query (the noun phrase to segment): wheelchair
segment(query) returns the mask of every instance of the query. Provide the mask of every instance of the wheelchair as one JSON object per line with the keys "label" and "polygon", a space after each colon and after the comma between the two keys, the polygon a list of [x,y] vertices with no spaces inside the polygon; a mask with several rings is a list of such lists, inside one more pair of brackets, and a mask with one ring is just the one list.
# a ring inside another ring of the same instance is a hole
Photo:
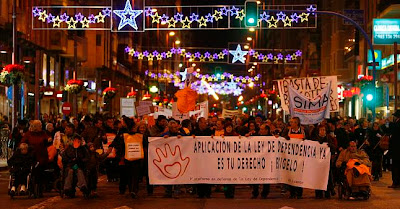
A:
{"label": "wheelchair", "polygon": [[[342,165],[339,170],[340,174],[337,178],[338,191],[338,195],[339,199],[349,200],[354,199],[368,200],[370,198],[371,192],[371,187],[370,183],[364,183],[360,184],[354,183],[350,186],[347,179],[347,176],[345,175],[346,167],[345,165]],[[369,178],[367,174],[363,174],[359,176],[355,176],[353,172],[351,172],[352,177],[353,179],[362,178]]]}
{"label": "wheelchair", "polygon": [[[70,197],[71,198],[75,198],[76,194],[76,189],[78,181],[77,174],[76,176],[76,171],[74,171],[72,184],[71,191],[67,191],[67,194],[64,188],[65,182],[65,180],[67,176],[67,169],[64,168],[66,167],[63,167],[60,172],[60,179],[58,183],[57,181],[57,186],[59,189],[59,193],[61,198],[63,198],[66,196]],[[87,191],[81,193],[83,193],[85,199],[89,198],[90,191],[87,187]],[[88,175],[86,170],[83,170],[85,177],[86,182],[88,182]]]}
{"label": "wheelchair", "polygon": [[[39,163],[35,164],[37,165],[31,166],[31,167],[29,172],[27,176],[26,183],[26,191],[23,193],[20,192],[20,185],[17,186],[15,193],[12,193],[11,190],[13,183],[15,180],[15,175],[10,174],[8,188],[8,194],[12,200],[15,197],[20,196],[24,196],[29,197],[38,198],[40,189],[40,185],[36,183],[36,180],[34,175],[33,174],[33,170],[37,167]],[[10,170],[14,169],[13,168],[12,166]]]}

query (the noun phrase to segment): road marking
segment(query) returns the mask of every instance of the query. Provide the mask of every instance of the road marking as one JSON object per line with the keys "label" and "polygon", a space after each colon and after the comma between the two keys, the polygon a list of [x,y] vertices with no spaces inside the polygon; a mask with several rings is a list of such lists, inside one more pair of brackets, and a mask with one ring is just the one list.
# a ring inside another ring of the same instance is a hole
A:
{"label": "road marking", "polygon": [[54,204],[54,203],[59,201],[63,199],[59,196],[55,196],[55,197],[50,198],[42,202],[28,208],[29,209],[42,209],[47,208],[48,205]]}

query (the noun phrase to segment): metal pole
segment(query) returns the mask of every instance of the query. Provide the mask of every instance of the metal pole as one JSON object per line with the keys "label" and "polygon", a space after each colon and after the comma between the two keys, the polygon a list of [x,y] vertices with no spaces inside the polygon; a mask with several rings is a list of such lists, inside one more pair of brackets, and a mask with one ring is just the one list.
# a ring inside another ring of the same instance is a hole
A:
{"label": "metal pole", "polygon": [[397,59],[398,49],[397,42],[395,42],[394,45],[394,100],[394,113],[397,110],[398,106],[398,97],[397,99],[398,91],[398,66]]}
{"label": "metal pole", "polygon": [[[12,40],[13,42],[12,62],[12,64],[16,64],[17,42],[17,37],[16,13],[16,0],[13,0],[12,14],[13,34]],[[12,97],[12,127],[13,129],[16,125],[17,119],[17,112],[18,108],[17,101],[18,101],[16,97],[17,97],[17,93],[18,89],[17,88],[18,86],[14,84],[13,86]]]}
{"label": "metal pole", "polygon": [[35,114],[34,118],[37,120],[39,119],[40,113],[40,102],[39,79],[39,68],[40,70],[42,66],[43,56],[41,52],[42,51],[37,50],[36,53],[35,73],[35,77],[34,92],[34,102],[35,100],[34,106],[35,110]]}
{"label": "metal pole", "polygon": [[[77,60],[77,40],[76,31],[73,36],[74,42],[74,71],[73,75],[74,75],[73,79],[77,79],[78,75]],[[77,100],[77,94],[73,94],[73,107],[72,112],[73,110],[73,116],[76,117],[77,117],[77,107],[78,109]]]}

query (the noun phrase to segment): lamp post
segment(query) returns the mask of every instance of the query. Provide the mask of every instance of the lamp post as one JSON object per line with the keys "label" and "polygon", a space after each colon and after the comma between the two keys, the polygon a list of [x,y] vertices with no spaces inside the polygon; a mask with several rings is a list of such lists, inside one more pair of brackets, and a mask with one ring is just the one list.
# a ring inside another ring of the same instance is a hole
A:
{"label": "lamp post", "polygon": [[[16,60],[17,44],[17,37],[16,13],[16,0],[13,0],[12,13],[13,34],[12,39],[13,43],[12,60],[12,64],[16,64]],[[17,102],[17,98],[16,98],[18,90],[17,89],[17,85],[15,84],[13,85],[12,98],[12,128],[14,128],[16,126],[17,116],[18,105],[16,104]]]}

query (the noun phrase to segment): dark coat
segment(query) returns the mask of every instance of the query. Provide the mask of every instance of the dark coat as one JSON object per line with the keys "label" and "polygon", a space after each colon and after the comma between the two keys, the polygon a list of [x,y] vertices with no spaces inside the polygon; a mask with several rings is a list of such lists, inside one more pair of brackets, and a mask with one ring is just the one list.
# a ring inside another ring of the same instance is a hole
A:
{"label": "dark coat", "polygon": [[11,167],[10,172],[10,173],[21,172],[29,172],[31,168],[32,165],[34,165],[35,161],[33,156],[32,153],[22,154],[19,148],[7,162],[9,167]]}
{"label": "dark coat", "polygon": [[108,155],[107,153],[104,153],[100,155],[99,153],[94,151],[95,152],[89,151],[89,160],[88,160],[86,168],[89,170],[92,170],[97,169],[100,163],[101,162],[105,160]]}
{"label": "dark coat", "polygon": [[107,143],[107,140],[103,140],[102,137],[103,137],[105,133],[100,128],[93,126],[86,126],[84,130],[81,135],[87,144],[88,143],[92,142],[96,150],[97,149],[101,149],[103,143]]}
{"label": "dark coat", "polygon": [[86,167],[87,163],[89,160],[89,154],[88,149],[84,146],[79,146],[78,148],[74,148],[71,144],[71,146],[68,146],[63,153],[62,156],[63,165],[68,167],[72,167],[76,164],[77,164],[79,168],[83,169]]}
{"label": "dark coat", "polygon": [[389,125],[391,135],[392,135],[389,142],[389,151],[393,160],[400,160],[400,119],[395,122],[390,124],[390,127]]}

